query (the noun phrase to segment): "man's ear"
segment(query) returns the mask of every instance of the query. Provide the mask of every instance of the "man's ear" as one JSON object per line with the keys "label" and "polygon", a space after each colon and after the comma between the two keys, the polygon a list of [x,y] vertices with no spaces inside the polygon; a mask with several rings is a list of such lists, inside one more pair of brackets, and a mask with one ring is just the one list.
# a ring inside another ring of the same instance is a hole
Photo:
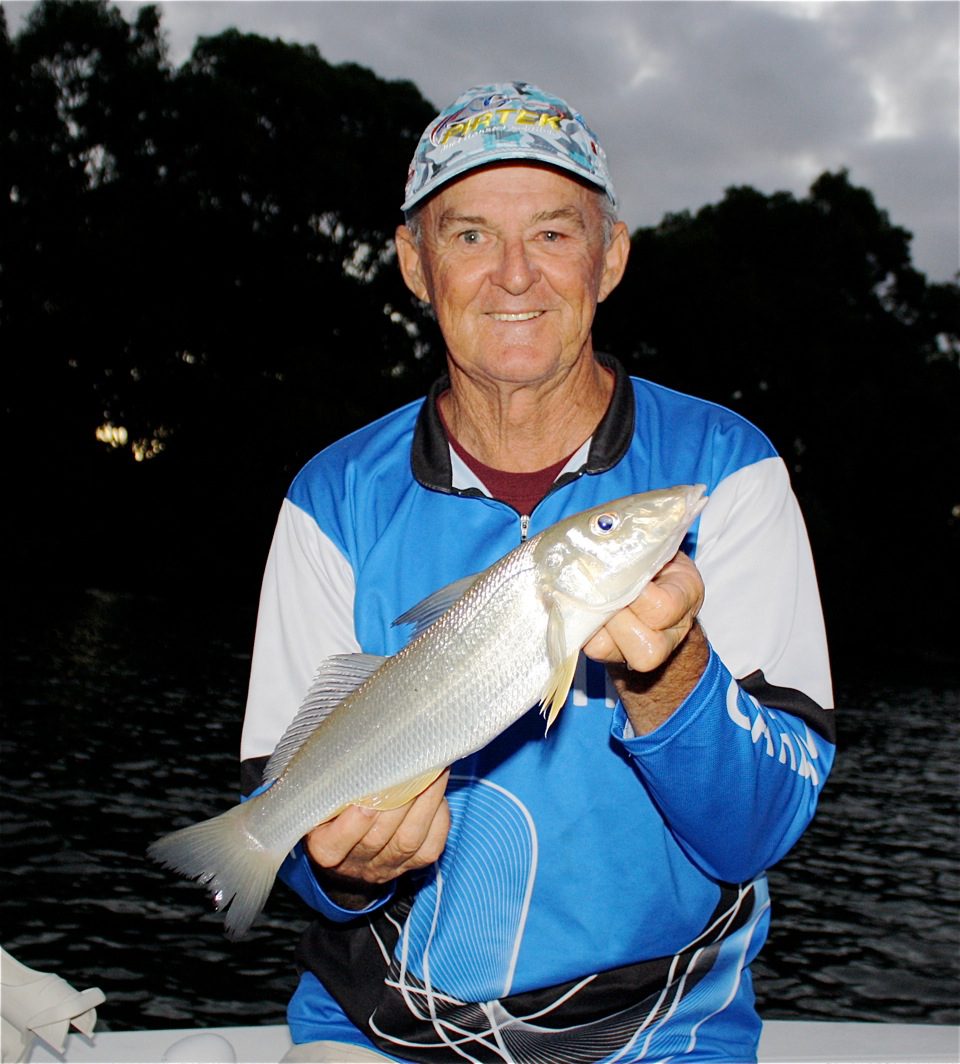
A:
{"label": "man's ear", "polygon": [[631,249],[631,245],[628,227],[623,221],[618,221],[614,227],[610,241],[604,253],[604,265],[598,295],[598,302],[602,302],[616,287],[620,282],[624,274]]}
{"label": "man's ear", "polygon": [[395,238],[399,266],[406,285],[417,298],[426,303],[430,302],[429,294],[425,281],[422,258],[415,238],[411,230],[405,225],[401,225],[396,229]]}

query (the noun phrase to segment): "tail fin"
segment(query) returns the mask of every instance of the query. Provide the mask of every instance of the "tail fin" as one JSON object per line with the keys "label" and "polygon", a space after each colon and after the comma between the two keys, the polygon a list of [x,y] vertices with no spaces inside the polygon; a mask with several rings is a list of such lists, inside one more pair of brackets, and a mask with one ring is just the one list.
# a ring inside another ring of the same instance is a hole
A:
{"label": "tail fin", "polygon": [[255,800],[235,807],[218,816],[176,831],[157,840],[148,847],[148,855],[163,865],[209,886],[219,911],[229,906],[225,916],[225,928],[228,938],[240,938],[247,932],[266,902],[280,865],[286,854],[267,850],[252,836],[245,821]]}

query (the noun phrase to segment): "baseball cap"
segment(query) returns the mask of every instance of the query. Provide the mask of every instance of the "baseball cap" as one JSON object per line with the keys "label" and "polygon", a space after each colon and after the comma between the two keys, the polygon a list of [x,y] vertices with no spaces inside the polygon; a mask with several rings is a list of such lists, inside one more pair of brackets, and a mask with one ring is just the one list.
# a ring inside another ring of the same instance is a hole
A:
{"label": "baseball cap", "polygon": [[563,100],[523,81],[477,86],[464,92],[429,124],[420,139],[409,170],[402,210],[406,212],[447,182],[471,170],[500,161],[521,160],[536,162],[566,171],[603,190],[615,206],[617,202],[604,151],[581,115]]}

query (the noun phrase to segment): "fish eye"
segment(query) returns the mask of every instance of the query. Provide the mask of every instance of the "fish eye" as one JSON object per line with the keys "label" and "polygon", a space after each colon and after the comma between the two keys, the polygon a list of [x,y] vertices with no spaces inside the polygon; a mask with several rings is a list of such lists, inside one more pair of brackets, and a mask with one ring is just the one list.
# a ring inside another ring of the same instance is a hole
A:
{"label": "fish eye", "polygon": [[615,530],[620,524],[620,518],[618,514],[610,512],[605,512],[595,516],[592,520],[590,527],[593,532],[600,535],[606,535]]}

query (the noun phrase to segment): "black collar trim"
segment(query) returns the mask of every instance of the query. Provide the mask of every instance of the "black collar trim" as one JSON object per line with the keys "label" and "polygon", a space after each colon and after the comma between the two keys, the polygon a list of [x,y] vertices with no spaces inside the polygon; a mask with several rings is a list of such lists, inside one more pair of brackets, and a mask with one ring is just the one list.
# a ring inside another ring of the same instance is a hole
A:
{"label": "black collar trim", "polygon": [[[627,451],[634,432],[635,410],[633,390],[628,375],[620,362],[611,356],[597,353],[596,357],[599,364],[612,371],[615,376],[614,390],[607,410],[593,434],[586,462],[579,470],[569,471],[558,480],[552,490],[584,474],[595,475],[606,471],[618,463]],[[437,408],[437,398],[450,387],[449,377],[445,374],[435,381],[421,407],[416,424],[411,454],[411,467],[415,479],[428,489],[450,494],[459,493],[452,487],[452,471],[448,441]],[[475,489],[470,489],[466,494],[476,494]]]}

